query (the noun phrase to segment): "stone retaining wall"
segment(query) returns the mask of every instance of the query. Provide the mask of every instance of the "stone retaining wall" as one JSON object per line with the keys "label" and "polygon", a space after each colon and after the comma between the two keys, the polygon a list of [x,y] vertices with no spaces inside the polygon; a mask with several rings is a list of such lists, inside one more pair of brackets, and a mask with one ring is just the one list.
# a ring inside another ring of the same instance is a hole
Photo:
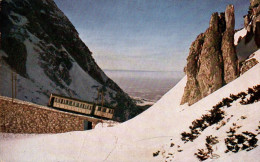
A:
{"label": "stone retaining wall", "polygon": [[54,109],[30,103],[25,102],[18,100],[14,100],[14,103],[12,103],[11,99],[6,97],[0,97],[0,132],[9,133],[29,133],[27,134],[34,133],[60,133],[72,131],[84,131],[84,120],[91,122],[94,129],[95,125],[101,121],[98,119],[81,115],[55,110]]}

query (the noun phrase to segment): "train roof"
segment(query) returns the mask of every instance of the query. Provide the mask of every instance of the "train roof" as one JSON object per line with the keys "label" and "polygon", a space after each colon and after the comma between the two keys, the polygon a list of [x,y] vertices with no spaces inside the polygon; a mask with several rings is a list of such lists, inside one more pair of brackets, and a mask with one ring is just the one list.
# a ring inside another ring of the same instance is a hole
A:
{"label": "train roof", "polygon": [[[70,97],[59,95],[60,94],[51,93],[52,96],[55,96],[64,98],[73,100],[86,103],[91,104],[95,104],[95,103],[82,100]],[[104,107],[112,109],[114,109],[116,108],[110,107],[105,106],[107,105],[102,106]],[[96,105],[101,106],[100,104],[96,104]]]}
{"label": "train roof", "polygon": [[70,97],[64,96],[57,94],[52,93],[51,95],[54,96],[60,97],[73,100],[81,102],[84,102],[89,104],[93,104],[94,103],[90,102],[78,99]]}

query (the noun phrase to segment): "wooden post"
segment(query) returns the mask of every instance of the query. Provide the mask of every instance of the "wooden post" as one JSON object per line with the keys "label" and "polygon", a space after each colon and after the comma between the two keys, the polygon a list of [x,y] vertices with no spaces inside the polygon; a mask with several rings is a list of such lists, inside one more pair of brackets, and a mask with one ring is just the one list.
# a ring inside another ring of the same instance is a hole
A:
{"label": "wooden post", "polygon": [[[1,82],[1,68],[2,66],[1,66],[2,64],[1,63],[2,62],[2,58],[0,57],[0,96],[1,96],[1,87],[2,87],[2,82]],[[1,40],[0,40],[0,49],[1,49]],[[0,39],[1,39],[1,35],[0,35]],[[1,34],[1,33],[0,33]]]}
{"label": "wooden post", "polygon": [[101,102],[103,108],[104,102],[104,95],[103,90],[101,96],[102,94],[101,98]]}
{"label": "wooden post", "polygon": [[13,75],[13,71],[12,69],[11,77],[12,89],[12,104],[14,99],[13,88],[13,78],[14,80]]}
{"label": "wooden post", "polygon": [[[103,113],[104,106],[103,108],[104,102],[104,96],[103,98],[104,94],[102,89],[101,98],[101,103],[102,107],[101,114],[101,120],[103,119],[104,111]],[[103,126],[103,120],[102,122],[102,128]]]}
{"label": "wooden post", "polygon": [[17,95],[17,73],[15,72],[14,80],[15,82],[15,94],[14,96],[16,99]]}
{"label": "wooden post", "polygon": [[98,92],[97,94],[97,98],[96,105],[98,105],[99,95],[99,88],[97,88]]}

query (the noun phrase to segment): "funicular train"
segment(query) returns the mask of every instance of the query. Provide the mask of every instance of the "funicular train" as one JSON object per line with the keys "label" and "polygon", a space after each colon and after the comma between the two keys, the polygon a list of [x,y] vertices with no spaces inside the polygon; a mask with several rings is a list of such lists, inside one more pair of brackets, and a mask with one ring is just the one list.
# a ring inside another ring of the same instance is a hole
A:
{"label": "funicular train", "polygon": [[115,109],[106,107],[92,103],[76,99],[63,96],[55,94],[51,94],[50,97],[49,101],[48,106],[51,107],[77,113],[84,114],[95,117],[108,119],[112,119],[114,114],[114,110]]}

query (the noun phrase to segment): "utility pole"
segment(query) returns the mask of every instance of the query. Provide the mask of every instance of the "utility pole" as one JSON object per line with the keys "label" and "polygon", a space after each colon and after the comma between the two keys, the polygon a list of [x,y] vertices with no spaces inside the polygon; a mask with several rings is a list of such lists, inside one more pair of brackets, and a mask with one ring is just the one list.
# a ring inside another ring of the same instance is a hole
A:
{"label": "utility pole", "polygon": [[13,69],[11,73],[11,77],[12,89],[12,104],[14,100],[14,96],[13,89],[14,89],[13,84],[14,77],[13,74]]}
{"label": "utility pole", "polygon": [[11,74],[11,78],[12,90],[12,104],[14,102],[14,98],[18,97],[17,96],[17,73],[12,70]]}
{"label": "utility pole", "polygon": [[99,88],[97,88],[98,94],[97,92],[97,96],[96,105],[98,105],[99,95]]}
{"label": "utility pole", "polygon": [[17,95],[17,73],[15,72],[14,78],[15,84],[14,82],[15,86],[15,94],[14,96],[16,99]]}
{"label": "utility pole", "polygon": [[[2,34],[0,30],[0,49],[2,49]],[[2,0],[0,0],[0,13],[2,11]],[[1,72],[1,62],[2,62],[2,58],[0,57],[0,72]],[[2,85],[1,85],[1,78],[0,78],[0,95],[1,95],[1,87]],[[1,77],[1,75],[0,76]],[[1,74],[1,73],[0,73]]]}
{"label": "utility pole", "polygon": [[102,89],[101,100],[102,108],[104,104],[104,94]]}

